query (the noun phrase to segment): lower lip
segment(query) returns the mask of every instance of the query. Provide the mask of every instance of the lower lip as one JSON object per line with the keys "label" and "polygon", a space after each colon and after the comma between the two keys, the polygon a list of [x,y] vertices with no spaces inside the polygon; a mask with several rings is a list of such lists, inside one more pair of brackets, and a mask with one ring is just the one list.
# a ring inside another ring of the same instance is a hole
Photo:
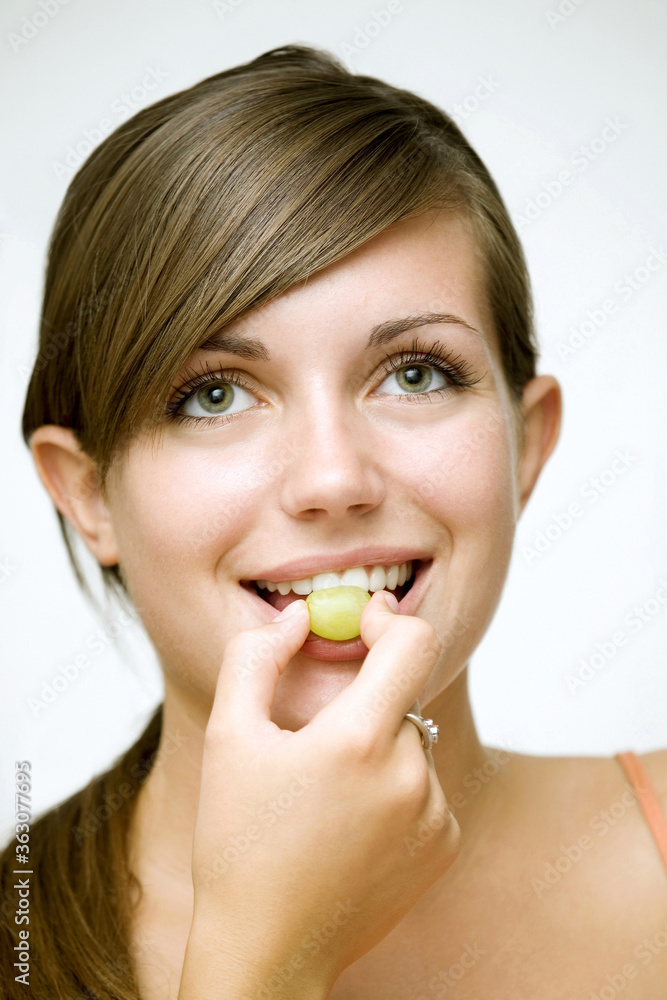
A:
{"label": "lower lip", "polygon": [[[332,661],[346,661],[364,658],[369,651],[362,639],[357,638],[341,641],[329,640],[316,635],[311,631],[299,652],[314,659]],[[433,560],[421,563],[410,589],[399,603],[399,614],[410,615],[414,613],[425,589],[425,582]],[[260,597],[252,586],[249,588],[243,587],[261,608],[268,621],[274,621],[275,609]]]}

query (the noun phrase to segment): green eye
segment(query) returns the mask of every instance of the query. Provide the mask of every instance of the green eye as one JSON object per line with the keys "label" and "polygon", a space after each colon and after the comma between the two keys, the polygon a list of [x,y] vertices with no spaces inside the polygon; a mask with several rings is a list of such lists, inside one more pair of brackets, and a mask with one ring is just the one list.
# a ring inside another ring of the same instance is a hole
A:
{"label": "green eye", "polygon": [[357,586],[338,586],[311,592],[305,599],[309,610],[311,630],[321,637],[340,641],[356,637],[360,634],[360,619],[363,609],[371,598],[371,594]]}

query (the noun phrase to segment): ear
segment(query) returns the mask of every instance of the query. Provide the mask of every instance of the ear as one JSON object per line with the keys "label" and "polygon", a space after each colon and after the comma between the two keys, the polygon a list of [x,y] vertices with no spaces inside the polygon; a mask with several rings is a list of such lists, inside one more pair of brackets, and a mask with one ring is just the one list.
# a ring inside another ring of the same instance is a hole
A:
{"label": "ear", "polygon": [[524,388],[521,406],[525,431],[518,469],[520,514],[523,510],[539,477],[540,473],[557,442],[560,430],[562,413],[562,398],[560,386],[557,380],[552,375],[541,375],[530,380]]}
{"label": "ear", "polygon": [[119,562],[117,547],[110,517],[103,494],[102,486],[95,461],[81,448],[73,430],[55,425],[42,425],[34,431],[30,439],[30,448],[40,479],[60,512],[76,530],[101,565],[115,565]]}

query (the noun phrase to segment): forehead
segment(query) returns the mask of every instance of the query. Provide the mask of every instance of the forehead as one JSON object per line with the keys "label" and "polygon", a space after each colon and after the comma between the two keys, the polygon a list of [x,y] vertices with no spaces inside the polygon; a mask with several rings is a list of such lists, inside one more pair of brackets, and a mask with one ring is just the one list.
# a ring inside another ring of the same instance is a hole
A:
{"label": "forehead", "polygon": [[495,338],[487,302],[481,253],[464,221],[450,212],[434,210],[412,219],[400,220],[340,260],[315,273],[229,326],[246,336],[257,335],[268,345],[281,342],[287,332],[324,335],[335,332],[338,344],[344,345],[348,334],[356,341],[360,333],[393,317],[430,313],[447,313],[460,317],[481,334],[476,345],[491,353],[495,352]]}

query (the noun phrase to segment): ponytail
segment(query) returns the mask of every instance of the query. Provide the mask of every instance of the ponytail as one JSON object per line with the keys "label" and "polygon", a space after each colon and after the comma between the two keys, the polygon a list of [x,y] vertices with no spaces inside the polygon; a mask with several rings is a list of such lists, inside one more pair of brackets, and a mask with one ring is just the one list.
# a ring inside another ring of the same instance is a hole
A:
{"label": "ponytail", "polygon": [[[139,739],[104,773],[30,825],[30,899],[29,924],[14,922],[19,903],[14,837],[0,855],[0,994],[4,1000],[61,1000],[141,1000],[130,953],[131,915],[142,890],[128,863],[128,831],[138,792],[153,765],[163,725],[163,705],[159,705]],[[29,977],[23,981],[14,978],[20,975],[19,956],[25,947],[29,957]],[[25,935],[20,938],[18,930],[29,930],[27,949]]]}

